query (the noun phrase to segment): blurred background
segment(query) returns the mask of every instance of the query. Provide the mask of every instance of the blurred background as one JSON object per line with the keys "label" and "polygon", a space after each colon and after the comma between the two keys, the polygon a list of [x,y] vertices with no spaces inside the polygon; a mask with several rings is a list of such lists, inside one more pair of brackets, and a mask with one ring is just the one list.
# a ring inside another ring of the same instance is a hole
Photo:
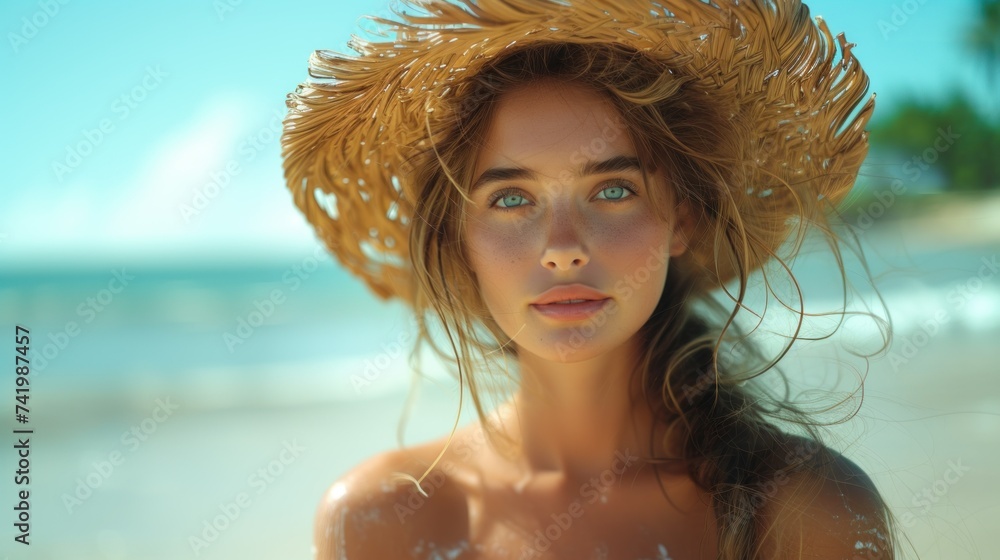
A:
{"label": "blurred background", "polygon": [[[4,376],[2,463],[0,556],[13,559],[311,558],[312,514],[328,484],[367,456],[394,447],[409,380],[410,324],[400,304],[380,302],[321,250],[282,182],[279,141],[285,96],[307,77],[307,59],[314,49],[344,50],[361,14],[387,14],[385,0],[266,2],[250,0],[211,0],[151,3],[46,0],[0,4],[7,44],[0,52],[6,85],[0,92],[8,135],[0,209],[0,318],[8,334],[0,352],[14,363],[16,324],[31,329],[29,421],[16,421],[14,375]],[[921,558],[993,558],[1000,547],[997,473],[1000,468],[1000,370],[1000,95],[1000,1],[869,0],[865,2],[817,0],[807,3],[835,32],[845,31],[878,96],[869,155],[855,190],[840,210],[861,241],[894,324],[894,345],[870,364],[861,408],[851,422],[834,427],[832,444],[868,470],[890,503]],[[454,423],[459,400],[455,383],[428,362],[430,374],[403,432],[407,446],[445,435]],[[30,428],[30,547],[15,543],[15,429]],[[835,340],[799,347],[786,364],[804,386],[844,385],[813,365],[836,353]],[[804,258],[797,270],[823,303],[837,304],[836,292],[824,288],[830,264]],[[865,340],[872,332],[846,326],[845,336]]]}

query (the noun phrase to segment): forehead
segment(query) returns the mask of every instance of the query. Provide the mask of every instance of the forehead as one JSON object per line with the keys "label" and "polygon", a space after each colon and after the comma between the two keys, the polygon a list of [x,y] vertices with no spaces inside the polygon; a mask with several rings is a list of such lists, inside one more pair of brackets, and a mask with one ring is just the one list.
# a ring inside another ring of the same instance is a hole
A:
{"label": "forehead", "polygon": [[635,152],[618,111],[604,95],[583,85],[546,80],[542,80],[520,86],[500,96],[491,122],[487,128],[482,149],[477,160],[476,175],[494,165],[515,163],[525,165],[533,162],[550,170],[554,167],[567,168],[587,159],[603,159],[620,155],[634,156]]}

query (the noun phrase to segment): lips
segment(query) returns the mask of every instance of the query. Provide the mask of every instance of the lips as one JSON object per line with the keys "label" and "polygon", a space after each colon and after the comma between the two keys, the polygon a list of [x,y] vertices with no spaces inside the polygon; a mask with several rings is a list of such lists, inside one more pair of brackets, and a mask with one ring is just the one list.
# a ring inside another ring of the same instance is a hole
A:
{"label": "lips", "polygon": [[563,303],[533,304],[531,307],[540,314],[551,319],[562,321],[578,321],[588,319],[593,316],[612,300],[609,298],[598,300],[584,300],[578,303]]}
{"label": "lips", "polygon": [[556,286],[543,293],[531,304],[531,308],[548,318],[563,321],[579,321],[590,317],[602,309],[612,299],[608,295],[582,284]]}
{"label": "lips", "polygon": [[608,299],[610,296],[583,284],[572,284],[556,286],[542,293],[532,304],[537,306],[553,304],[560,305],[571,305]]}

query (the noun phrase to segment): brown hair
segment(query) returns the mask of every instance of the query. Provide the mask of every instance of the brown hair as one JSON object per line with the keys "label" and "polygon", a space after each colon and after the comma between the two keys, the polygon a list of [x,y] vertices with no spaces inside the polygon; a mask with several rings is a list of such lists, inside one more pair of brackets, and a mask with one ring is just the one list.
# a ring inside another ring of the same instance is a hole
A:
{"label": "brown hair", "polygon": [[[730,258],[737,273],[731,309],[711,296],[718,279],[686,253],[672,263],[659,304],[641,331],[643,350],[635,375],[640,375],[644,398],[669,434],[680,435],[681,449],[669,449],[670,438],[650,442],[647,460],[654,464],[682,464],[696,483],[711,492],[719,531],[719,559],[743,559],[760,555],[762,538],[771,528],[761,524],[761,506],[768,496],[768,482],[792,472],[815,474],[790,491],[808,493],[819,485],[830,461],[814,420],[786,398],[779,398],[750,380],[771,369],[784,376],[777,364],[798,337],[805,311],[793,308],[799,322],[786,347],[775,357],[766,359],[734,320],[744,304],[754,263],[770,257],[799,289],[786,261],[772,250],[774,238],[788,236],[792,254],[798,251],[809,228],[824,236],[840,264],[839,237],[831,224],[829,200],[816,196],[809,183],[796,184],[797,220],[790,224],[783,218],[743,220],[750,212],[768,216],[767,197],[735,197],[734,192],[749,188],[745,146],[751,143],[746,118],[739,107],[720,107],[713,98],[688,87],[689,79],[626,47],[608,43],[524,45],[489,63],[452,100],[455,118],[450,128],[406,164],[421,192],[415,204],[410,241],[419,340],[410,363],[415,365],[423,341],[444,359],[456,363],[459,383],[466,386],[491,441],[502,436],[489,429],[482,392],[502,390],[501,376],[480,374],[518,351],[488,313],[463,248],[464,205],[476,157],[499,97],[513,88],[545,77],[582,85],[603,93],[622,117],[644,168],[663,170],[675,192],[653,201],[662,216],[671,211],[667,204],[686,202],[694,212],[700,239],[715,245],[717,258]],[[878,557],[892,557],[895,548],[889,509],[875,492],[878,531],[885,536]],[[430,313],[441,326],[450,349],[442,349],[431,335]],[[777,426],[782,423],[799,426],[807,438],[792,439]],[[765,273],[766,292],[779,298]],[[888,348],[890,336],[886,328],[882,349]],[[846,294],[846,276],[841,265],[840,272]]]}

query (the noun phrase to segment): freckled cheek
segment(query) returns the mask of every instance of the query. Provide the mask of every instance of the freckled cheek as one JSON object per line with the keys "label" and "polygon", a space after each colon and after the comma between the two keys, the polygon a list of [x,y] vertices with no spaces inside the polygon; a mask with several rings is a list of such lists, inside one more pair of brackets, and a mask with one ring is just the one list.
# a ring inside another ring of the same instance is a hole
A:
{"label": "freckled cheek", "polygon": [[601,254],[611,256],[620,262],[633,264],[645,262],[646,258],[661,251],[665,253],[669,231],[667,227],[653,218],[644,216],[633,219],[609,222],[601,226],[599,234],[591,238],[598,240]]}
{"label": "freckled cheek", "polygon": [[505,224],[479,228],[469,233],[469,247],[476,252],[472,257],[478,268],[494,272],[508,270],[525,260],[531,253],[531,245],[532,233],[525,227],[520,228]]}

